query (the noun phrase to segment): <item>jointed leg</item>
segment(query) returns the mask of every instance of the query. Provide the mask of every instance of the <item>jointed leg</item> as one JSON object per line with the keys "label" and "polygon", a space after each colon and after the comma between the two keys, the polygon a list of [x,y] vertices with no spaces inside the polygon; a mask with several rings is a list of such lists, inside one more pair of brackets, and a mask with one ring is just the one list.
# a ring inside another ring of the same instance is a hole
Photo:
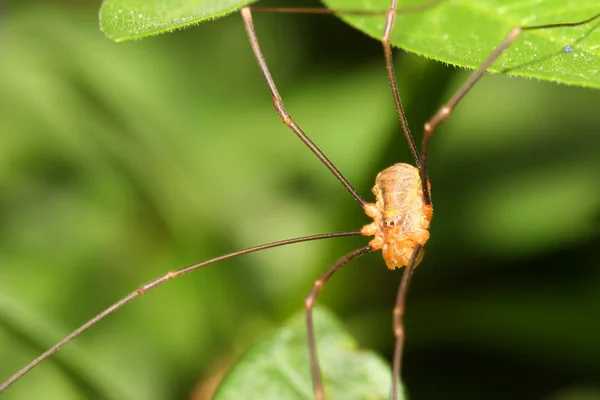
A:
{"label": "jointed leg", "polygon": [[243,7],[241,13],[252,48],[262,73],[272,95],[273,106],[282,120],[298,137],[321,161],[344,186],[361,206],[366,203],[348,181],[322,152],[299,127],[285,109],[283,101],[277,89],[260,48],[253,24],[252,16],[250,7]]}
{"label": "jointed leg", "polygon": [[323,286],[339,269],[352,260],[362,255],[372,251],[371,246],[367,246],[358,249],[347,254],[341,258],[322,275],[318,280],[314,282],[312,289],[305,301],[307,336],[308,340],[309,354],[315,399],[320,400],[324,400],[324,390],[318,360],[314,328],[312,311],[317,298],[320,291]]}
{"label": "jointed leg", "polygon": [[593,21],[600,18],[600,14],[582,21],[571,23],[563,23],[529,26],[517,27],[513,29],[501,44],[497,47],[477,70],[473,72],[469,78],[449,101],[439,109],[433,117],[429,121],[424,124],[424,133],[422,141],[421,158],[422,179],[427,177],[428,157],[429,147],[432,136],[437,126],[449,117],[456,106],[472,88],[483,75],[486,71],[501,55],[506,49],[520,37],[523,32],[534,30],[558,28],[579,26]]}
{"label": "jointed leg", "polygon": [[392,384],[390,400],[398,400],[399,387],[398,383],[401,378],[401,372],[403,351],[405,335],[404,331],[403,318],[405,312],[407,295],[413,270],[419,259],[423,250],[422,246],[418,245],[414,250],[410,262],[405,268],[398,290],[395,306],[393,312],[393,330],[396,340],[393,361],[393,365]]}
{"label": "jointed leg", "polygon": [[420,169],[420,157],[413,138],[411,134],[407,119],[401,101],[396,80],[392,55],[392,49],[390,39],[397,13],[397,0],[391,0],[389,8],[387,12],[382,42],[385,60],[386,69],[390,86],[399,118],[402,125],[402,129],[414,159],[416,167]]}
{"label": "jointed leg", "polygon": [[225,260],[271,248],[279,247],[291,244],[336,237],[351,236],[361,235],[360,231],[354,232],[346,232],[322,234],[296,238],[279,241],[253,247],[221,256],[174,271],[169,272],[143,285],[136,290],[109,307],[72,332],[48,350],[32,361],[0,385],[0,393],[7,389],[11,385],[61,348],[86,331],[100,321],[136,298],[165,283],[197,269]]}

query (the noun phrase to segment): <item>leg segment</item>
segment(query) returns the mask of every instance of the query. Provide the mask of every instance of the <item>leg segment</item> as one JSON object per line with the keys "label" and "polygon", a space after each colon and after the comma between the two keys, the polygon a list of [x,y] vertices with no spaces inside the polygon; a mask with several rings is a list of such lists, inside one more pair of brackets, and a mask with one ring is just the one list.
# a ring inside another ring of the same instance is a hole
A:
{"label": "leg segment", "polygon": [[412,137],[408,123],[401,101],[396,80],[392,55],[392,49],[390,41],[390,37],[396,17],[397,9],[397,0],[391,0],[389,8],[387,12],[386,17],[384,32],[382,39],[382,44],[385,58],[385,62],[387,74],[399,119],[402,125],[402,129],[415,162],[416,167],[420,169],[420,158],[413,137]]}
{"label": "leg segment", "polygon": [[72,332],[48,350],[32,361],[0,385],[0,393],[7,389],[11,385],[61,348],[89,329],[98,322],[122,307],[136,298],[161,285],[167,282],[199,268],[225,260],[266,249],[284,246],[291,244],[336,237],[351,236],[357,236],[361,234],[359,230],[355,232],[346,232],[322,234],[296,238],[279,241],[253,247],[221,256],[174,271],[169,272],[143,285],[136,290],[112,305]]}
{"label": "leg segment", "polygon": [[401,376],[402,359],[405,335],[404,332],[403,317],[405,312],[407,295],[412,273],[422,254],[423,249],[421,245],[418,245],[413,252],[409,264],[405,267],[399,287],[397,295],[396,302],[393,312],[393,330],[396,340],[393,361],[393,366],[392,383],[390,400],[398,400],[399,380]]}
{"label": "leg segment", "polygon": [[313,308],[320,291],[323,286],[339,269],[352,260],[362,255],[373,251],[369,245],[358,249],[347,254],[341,258],[322,275],[318,280],[314,282],[312,289],[305,301],[307,334],[309,351],[309,356],[311,368],[311,372],[313,379],[313,386],[316,400],[324,400],[324,390],[318,360],[313,319]]}
{"label": "leg segment", "polygon": [[366,203],[354,188],[323,153],[310,139],[301,129],[287,112],[282,99],[277,89],[259,45],[254,26],[250,7],[243,7],[241,13],[252,48],[262,73],[271,93],[274,108],[282,120],[331,172],[344,186],[361,206]]}
{"label": "leg segment", "polygon": [[[446,104],[442,106],[430,120],[424,124],[424,132],[421,151],[421,177],[424,183],[427,181],[428,154],[431,139],[436,128],[440,124],[448,118],[456,106],[472,88],[483,75],[490,66],[500,57],[502,53],[526,31],[579,26],[593,21],[600,18],[600,14],[582,21],[571,23],[561,23],[518,27],[514,28],[504,40],[490,55],[476,71],[474,71],[468,79],[450,100]],[[424,192],[427,192],[427,188],[423,187]]]}

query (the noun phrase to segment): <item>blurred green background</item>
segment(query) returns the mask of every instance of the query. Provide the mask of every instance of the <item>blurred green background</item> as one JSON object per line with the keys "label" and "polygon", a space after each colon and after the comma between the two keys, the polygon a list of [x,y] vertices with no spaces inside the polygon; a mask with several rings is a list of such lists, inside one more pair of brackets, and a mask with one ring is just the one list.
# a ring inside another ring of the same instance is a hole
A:
{"label": "blurred green background", "polygon": [[[142,283],[166,271],[249,246],[300,235],[357,229],[369,221],[348,193],[278,119],[251,52],[238,14],[159,38],[114,45],[98,30],[97,1],[13,1],[5,3],[0,28],[0,371],[1,381],[70,331]],[[600,113],[600,91],[490,75],[461,103],[453,117],[435,133],[430,166],[435,213],[425,259],[414,275],[406,318],[407,342],[404,379],[411,399],[518,399],[579,400],[600,399]],[[365,238],[342,238],[272,250],[215,265],[164,286],[103,321],[9,389],[2,399],[206,399],[221,375],[247,347],[299,311],[314,279],[340,255],[365,243]],[[255,15],[259,38],[289,111],[368,201],[376,172],[396,162],[410,162],[389,93],[379,44],[329,16]],[[319,303],[335,311],[362,345],[389,357],[392,351],[391,311],[401,273],[388,271],[377,253],[351,263],[327,285]],[[418,138],[420,126],[466,77],[465,72],[400,53],[397,71],[410,120]]]}

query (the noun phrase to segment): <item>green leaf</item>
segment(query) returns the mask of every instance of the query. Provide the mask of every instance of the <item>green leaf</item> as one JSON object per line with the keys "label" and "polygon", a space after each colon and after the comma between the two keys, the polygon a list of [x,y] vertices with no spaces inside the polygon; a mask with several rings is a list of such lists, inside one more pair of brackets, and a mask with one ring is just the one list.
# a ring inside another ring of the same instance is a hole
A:
{"label": "green leaf", "polygon": [[100,26],[104,33],[112,40],[119,42],[151,36],[183,28],[208,20],[214,19],[231,13],[256,0],[138,0],[105,0],[102,5],[100,12]]}
{"label": "green leaf", "polygon": [[[520,26],[576,22],[588,19],[600,12],[597,0],[579,0],[575,2],[566,2],[562,0],[547,0],[540,3],[520,0],[447,0],[423,10],[398,15],[391,40],[395,46],[443,62],[467,68],[477,68],[506,37],[513,28]],[[534,30],[525,32],[496,62],[490,70],[569,84],[600,88],[600,19],[578,27]],[[341,18],[358,29],[379,40],[382,36],[383,18],[376,16],[352,16],[346,15]],[[330,9],[358,9],[385,10],[389,5],[389,0],[322,0]],[[423,0],[411,0],[407,2],[399,2],[401,7],[428,3]]]}
{"label": "green leaf", "polygon": [[[513,27],[522,26],[583,21],[600,12],[596,0],[582,0],[567,5],[561,0],[552,0],[537,4],[520,1],[493,0],[482,2],[470,0],[447,0],[418,11],[399,13],[391,39],[394,46],[443,62],[473,69],[479,67],[485,59],[506,37]],[[490,70],[569,84],[600,88],[600,31],[598,22],[592,22],[581,26],[527,31],[498,59]],[[228,0],[217,7],[212,1],[205,3],[198,0],[184,6],[182,0],[158,1],[124,0],[107,0],[102,7],[100,15],[102,29],[113,40],[120,41],[158,34],[224,15],[234,11],[251,1]],[[379,40],[382,36],[384,15],[342,15],[342,19],[358,29]],[[383,12],[389,5],[389,0],[323,0],[328,7],[335,10],[379,10]],[[428,4],[422,0],[414,0],[409,3],[402,3],[403,7]]]}
{"label": "green leaf", "polygon": [[[225,378],[216,395],[214,400],[239,399],[314,399],[309,366],[304,312],[294,318],[270,337],[258,342],[242,357]],[[389,395],[391,376],[390,369],[382,359],[373,353],[356,350],[356,341],[344,331],[339,322],[330,313],[320,310],[315,310],[315,324],[320,363],[327,399],[359,399],[387,399]]]}

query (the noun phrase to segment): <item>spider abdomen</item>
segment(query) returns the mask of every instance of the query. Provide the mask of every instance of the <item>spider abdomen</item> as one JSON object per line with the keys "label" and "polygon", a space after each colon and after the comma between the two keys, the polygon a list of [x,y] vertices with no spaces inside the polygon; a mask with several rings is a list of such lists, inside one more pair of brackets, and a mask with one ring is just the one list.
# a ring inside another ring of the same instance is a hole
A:
{"label": "spider abdomen", "polygon": [[361,233],[366,236],[375,236],[369,243],[373,250],[382,250],[382,254],[388,268],[393,269],[408,265],[414,249],[418,245],[424,246],[429,238],[429,227],[433,211],[432,205],[426,203],[423,197],[423,190],[418,168],[408,164],[398,163],[384,170],[377,175],[372,191],[376,198],[376,202],[365,204],[364,209],[366,214],[375,221],[363,227]]}

